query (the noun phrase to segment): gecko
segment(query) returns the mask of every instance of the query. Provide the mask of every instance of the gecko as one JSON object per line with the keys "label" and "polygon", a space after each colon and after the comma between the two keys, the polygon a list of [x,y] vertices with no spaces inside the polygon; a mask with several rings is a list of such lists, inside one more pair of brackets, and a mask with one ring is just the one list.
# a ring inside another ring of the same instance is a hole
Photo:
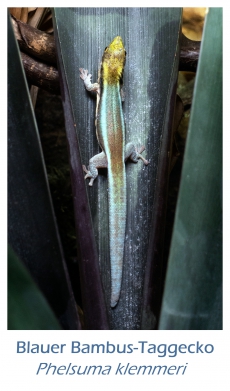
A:
{"label": "gecko", "polygon": [[108,198],[109,220],[109,242],[111,277],[111,300],[110,304],[113,309],[116,306],[119,300],[121,288],[123,264],[126,223],[126,184],[125,161],[129,158],[136,164],[140,158],[146,166],[150,163],[140,154],[145,150],[145,147],[136,148],[133,142],[129,142],[125,147],[125,125],[122,107],[121,86],[126,57],[126,51],[121,37],[117,35],[106,48],[103,54],[97,83],[91,83],[91,74],[83,68],[79,68],[80,73],[80,77],[84,82],[85,88],[89,91],[93,91],[97,92],[96,120],[95,120],[97,139],[102,151],[90,159],[88,169],[83,164],[83,169],[86,174],[85,177],[90,179],[89,186],[92,186],[94,181],[98,175],[98,168],[106,167],[108,171]]}

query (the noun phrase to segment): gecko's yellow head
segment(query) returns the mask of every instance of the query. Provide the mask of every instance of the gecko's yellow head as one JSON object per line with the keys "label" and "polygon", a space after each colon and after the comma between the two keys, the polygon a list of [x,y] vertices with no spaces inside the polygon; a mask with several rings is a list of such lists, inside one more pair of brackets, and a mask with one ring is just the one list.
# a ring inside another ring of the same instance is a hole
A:
{"label": "gecko's yellow head", "polygon": [[106,49],[105,49],[102,60],[102,76],[105,83],[112,84],[119,82],[119,81],[122,76],[123,70],[125,65],[125,61],[126,53],[122,39],[120,36],[116,36]]}

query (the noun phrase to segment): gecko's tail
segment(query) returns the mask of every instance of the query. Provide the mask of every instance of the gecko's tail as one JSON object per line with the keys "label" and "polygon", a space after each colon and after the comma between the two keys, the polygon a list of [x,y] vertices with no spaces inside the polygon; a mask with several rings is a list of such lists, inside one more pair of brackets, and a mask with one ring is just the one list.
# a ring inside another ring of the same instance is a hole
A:
{"label": "gecko's tail", "polygon": [[109,190],[109,225],[110,247],[110,254],[111,276],[111,307],[114,308],[117,304],[119,300],[121,288],[122,278],[123,261],[124,253],[125,232],[126,226],[126,187],[125,168],[123,163],[119,173],[119,178],[113,176],[111,172],[109,174],[109,189],[114,189],[114,191]]}
{"label": "gecko's tail", "polygon": [[110,302],[111,308],[113,308],[117,305],[119,298],[118,296],[118,299],[116,301],[112,301],[112,297],[111,300],[111,304]]}

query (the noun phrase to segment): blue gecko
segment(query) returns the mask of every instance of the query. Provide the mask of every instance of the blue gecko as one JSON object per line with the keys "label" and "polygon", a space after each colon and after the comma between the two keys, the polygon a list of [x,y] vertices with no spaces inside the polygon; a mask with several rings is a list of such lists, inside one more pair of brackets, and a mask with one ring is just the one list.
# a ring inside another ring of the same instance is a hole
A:
{"label": "blue gecko", "polygon": [[125,126],[122,108],[121,89],[121,81],[125,64],[126,53],[121,36],[116,36],[104,52],[102,59],[99,82],[91,84],[91,76],[86,69],[80,68],[80,76],[83,80],[87,90],[97,92],[96,126],[97,138],[102,151],[90,159],[88,169],[83,165],[83,169],[86,173],[85,178],[90,178],[89,186],[92,186],[94,181],[98,175],[98,168],[106,167],[108,170],[108,190],[109,222],[110,261],[111,269],[111,308],[115,307],[119,300],[121,287],[126,223],[126,184],[125,161],[129,158],[136,163],[141,158],[146,166],[150,163],[140,154],[146,149],[142,146],[138,150],[133,143],[128,143],[125,147]]}

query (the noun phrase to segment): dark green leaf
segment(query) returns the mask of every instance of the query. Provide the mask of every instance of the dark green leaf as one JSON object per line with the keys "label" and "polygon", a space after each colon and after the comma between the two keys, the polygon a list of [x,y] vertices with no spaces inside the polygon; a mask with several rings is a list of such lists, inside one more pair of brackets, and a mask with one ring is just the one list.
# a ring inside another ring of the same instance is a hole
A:
{"label": "dark green leaf", "polygon": [[[72,52],[73,48],[73,41],[63,39],[62,34],[63,15],[55,10],[54,15],[57,57],[58,55],[58,66],[61,79],[61,88],[65,120],[66,133],[68,146],[73,199],[78,247],[79,265],[81,281],[81,288],[83,305],[84,319],[85,325],[87,329],[109,329],[104,298],[100,275],[97,249],[92,226],[92,222],[84,180],[78,140],[76,136],[76,127],[72,109],[72,104],[65,71],[65,57],[63,57],[63,46]],[[73,14],[70,11],[70,16]]]}
{"label": "dark green leaf", "polygon": [[13,330],[39,330],[37,329],[46,330],[57,330],[61,328],[54,314],[43,295],[33,281],[26,268],[21,262],[10,247],[8,249],[8,329]]}
{"label": "dark green leaf", "polygon": [[179,195],[170,253],[160,324],[160,329],[221,329],[222,325],[222,186],[222,8],[210,8],[207,17],[201,46],[201,50],[197,73],[190,121]]}
{"label": "dark green leaf", "polygon": [[18,49],[13,32],[10,19],[9,18],[8,29],[8,237],[9,243],[20,259],[27,267],[63,327],[69,329],[75,329],[80,328],[76,306],[71,289],[60,242],[52,205],[39,137],[32,107]]}
{"label": "dark green leaf", "polygon": [[[147,168],[140,162],[136,165],[127,162],[127,204],[128,212],[127,219],[122,289],[119,302],[115,309],[110,309],[110,264],[108,231],[107,174],[102,171],[92,189],[86,184],[96,240],[98,245],[100,267],[110,322],[110,329],[140,329],[144,274],[147,258],[148,247],[150,240],[149,263],[153,261],[152,255],[157,246],[157,256],[153,262],[157,263],[162,250],[161,241],[164,228],[164,214],[168,175],[169,154],[171,139],[170,131],[175,99],[175,92],[178,64],[178,43],[181,19],[181,10],[177,8],[56,8],[55,13],[56,23],[65,75],[70,96],[82,160],[81,164],[87,165],[90,158],[100,151],[95,132],[95,97],[86,92],[79,76],[79,68],[84,67],[93,75],[93,82],[97,79],[98,69],[104,49],[116,35],[121,35],[124,41],[127,53],[124,75],[124,85],[125,95],[124,110],[126,125],[126,141],[132,141],[138,145],[145,145],[147,151],[143,154],[151,161]],[[85,241],[88,232],[81,231],[80,244]],[[75,154],[70,151],[71,165],[75,159]],[[76,187],[76,198],[75,202],[79,202],[82,192],[77,199],[78,189]],[[84,284],[94,285],[93,279],[84,282]],[[152,220],[154,235],[149,234]],[[82,219],[76,219],[76,225],[82,225]],[[152,281],[146,280],[147,292]],[[80,175],[83,179],[83,174],[77,170],[73,175]],[[152,242],[154,236],[154,250]]]}

